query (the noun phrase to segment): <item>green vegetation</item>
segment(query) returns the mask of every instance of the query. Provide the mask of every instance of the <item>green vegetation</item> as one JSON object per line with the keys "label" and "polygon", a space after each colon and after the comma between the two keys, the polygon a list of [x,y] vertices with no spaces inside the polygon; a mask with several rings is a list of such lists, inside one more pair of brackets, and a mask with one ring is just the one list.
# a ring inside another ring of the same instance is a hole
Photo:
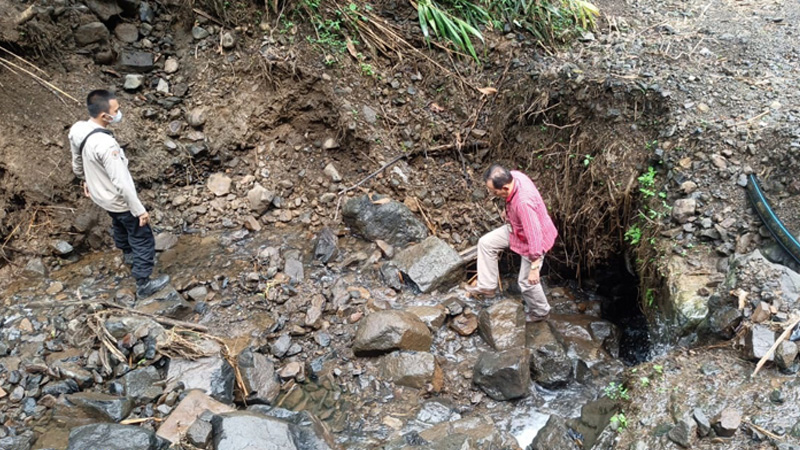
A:
{"label": "green vegetation", "polygon": [[434,35],[453,45],[456,50],[467,54],[477,61],[479,59],[474,47],[473,39],[483,40],[482,28],[504,31],[506,25],[528,31],[538,40],[548,43],[564,42],[576,34],[593,28],[599,12],[597,7],[585,0],[445,0],[439,2],[432,0],[419,0],[416,4],[421,29],[427,41]]}
{"label": "green vegetation", "polygon": [[628,423],[627,424],[627,419],[623,412],[619,412],[610,418],[610,422],[613,428],[618,431],[623,430],[627,427]]}
{"label": "green vegetation", "polygon": [[638,224],[634,223],[636,224],[631,225],[625,233],[624,237],[625,241],[629,242],[630,244],[635,246],[640,242],[642,235],[642,231]]}
{"label": "green vegetation", "polygon": [[609,399],[614,400],[626,400],[626,401],[630,399],[628,391],[621,383],[612,382],[604,388],[604,393]]}

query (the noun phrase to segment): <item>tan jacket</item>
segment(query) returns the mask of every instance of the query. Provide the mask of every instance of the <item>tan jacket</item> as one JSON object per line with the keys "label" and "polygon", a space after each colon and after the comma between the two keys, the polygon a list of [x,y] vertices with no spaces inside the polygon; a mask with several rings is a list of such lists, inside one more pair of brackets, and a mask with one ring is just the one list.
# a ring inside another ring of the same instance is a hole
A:
{"label": "tan jacket", "polygon": [[128,161],[122,149],[113,137],[104,133],[94,133],[86,142],[82,154],[79,150],[83,139],[93,130],[101,126],[90,121],[81,121],[76,123],[71,127],[69,135],[72,157],[72,168],[74,173],[78,178],[85,179],[91,197],[94,202],[105,210],[116,213],[129,211],[137,217],[146,212],[138,197],[133,180],[128,169]]}

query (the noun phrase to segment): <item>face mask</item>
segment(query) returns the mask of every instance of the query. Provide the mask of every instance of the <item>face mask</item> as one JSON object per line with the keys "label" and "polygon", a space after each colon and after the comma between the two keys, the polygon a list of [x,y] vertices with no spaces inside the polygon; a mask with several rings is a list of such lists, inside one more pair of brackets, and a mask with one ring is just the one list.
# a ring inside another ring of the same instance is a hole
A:
{"label": "face mask", "polygon": [[115,124],[121,122],[123,116],[121,110],[118,110],[116,114],[113,116],[112,117],[109,123],[111,124]]}

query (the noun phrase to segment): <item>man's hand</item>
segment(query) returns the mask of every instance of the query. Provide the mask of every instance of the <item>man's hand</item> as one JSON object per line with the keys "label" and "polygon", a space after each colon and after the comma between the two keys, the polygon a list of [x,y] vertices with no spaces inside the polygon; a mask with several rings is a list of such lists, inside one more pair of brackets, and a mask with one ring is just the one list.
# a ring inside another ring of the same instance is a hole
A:
{"label": "man's hand", "polygon": [[144,213],[139,216],[138,215],[139,221],[139,226],[142,227],[148,224],[150,220],[150,217],[148,212],[144,212]]}
{"label": "man's hand", "polygon": [[532,266],[528,275],[528,282],[533,285],[536,285],[540,283],[540,267],[536,266]]}
{"label": "man's hand", "polygon": [[507,222],[508,222],[507,217],[507,215],[505,209],[502,209],[500,213],[501,219],[504,223]]}
{"label": "man's hand", "polygon": [[84,195],[88,198],[90,198],[91,197],[89,192],[87,183],[84,180],[81,184],[82,186]]}

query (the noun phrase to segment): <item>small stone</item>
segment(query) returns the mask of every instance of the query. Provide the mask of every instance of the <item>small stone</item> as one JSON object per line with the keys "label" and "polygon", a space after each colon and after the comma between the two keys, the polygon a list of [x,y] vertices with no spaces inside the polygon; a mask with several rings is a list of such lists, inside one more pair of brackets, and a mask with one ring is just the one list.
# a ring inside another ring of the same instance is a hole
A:
{"label": "small stone", "polygon": [[196,301],[204,301],[208,295],[208,290],[206,286],[200,285],[202,286],[197,286],[188,291],[187,295],[191,300]]}
{"label": "small stone", "polygon": [[251,209],[259,215],[263,214],[273,202],[275,198],[275,194],[257,183],[247,194],[247,198]]}
{"label": "small stone", "polygon": [[222,173],[213,173],[209,178],[207,182],[207,187],[212,193],[218,197],[224,196],[230,194],[231,185],[232,181],[230,177]]}
{"label": "small stone", "polygon": [[473,334],[478,329],[478,317],[474,314],[469,312],[465,312],[453,318],[449,326],[459,334],[463,336],[468,336]]}
{"label": "small stone", "polygon": [[696,191],[697,187],[698,187],[696,183],[692,181],[685,181],[680,185],[680,189],[684,192],[684,194],[688,195]]}
{"label": "small stone", "polygon": [[167,59],[165,63],[164,70],[167,74],[171,74],[176,72],[178,70],[179,66],[178,60],[174,58],[171,57]]}
{"label": "small stone", "polygon": [[684,448],[691,448],[691,442],[695,432],[695,423],[685,420],[681,420],[669,431],[667,436],[670,440]]}
{"label": "small stone", "polygon": [[93,22],[79,26],[75,31],[74,36],[75,42],[80,46],[85,46],[97,42],[106,40],[110,35],[109,31],[103,23],[99,22]]}
{"label": "small stone", "polygon": [[678,223],[682,224],[687,223],[689,218],[695,214],[697,208],[697,204],[695,199],[688,198],[690,199],[680,199],[676,200],[673,207],[672,216]]}
{"label": "small stone", "polygon": [[335,167],[332,163],[328,163],[324,169],[324,173],[334,182],[338,182],[342,181],[342,177],[341,176]]}
{"label": "small stone", "polygon": [[707,113],[709,110],[710,109],[708,105],[704,103],[698,103],[697,106],[698,111],[702,113]]}
{"label": "small stone", "polygon": [[135,24],[129,23],[121,23],[114,28],[114,33],[117,38],[126,43],[133,43],[137,41],[139,37],[139,33],[138,29]]}
{"label": "small stone", "polygon": [[169,84],[165,79],[161,78],[158,81],[156,89],[157,92],[165,94],[169,94]]}
{"label": "small stone", "polygon": [[790,373],[796,372],[800,365],[796,361],[799,349],[797,344],[794,342],[786,340],[779,345],[775,352],[775,360],[778,366],[782,371]]}
{"label": "small stone", "polygon": [[164,251],[169,249],[173,247],[177,244],[178,240],[178,236],[172,233],[168,232],[159,232],[155,237],[155,247],[156,251]]}
{"label": "small stone", "polygon": [[123,51],[120,55],[120,64],[123,66],[135,71],[145,72],[151,70],[154,65],[154,61],[153,54],[148,52],[132,51]]}
{"label": "small stone", "polygon": [[726,408],[719,413],[712,421],[713,427],[718,436],[725,437],[732,437],[738,429],[741,423],[741,414],[739,411],[732,408]]}
{"label": "small stone", "polygon": [[207,448],[210,442],[212,434],[212,425],[206,421],[198,419],[189,427],[186,436],[190,444],[200,448]]}
{"label": "small stone", "polygon": [[278,371],[279,376],[283,379],[297,378],[303,371],[303,366],[300,362],[294,361],[284,366],[283,368]]}
{"label": "small stone", "polygon": [[33,332],[33,327],[29,319],[25,318],[23,318],[17,327],[19,330],[25,333],[29,333]]}
{"label": "small stone", "polygon": [[65,256],[71,253],[74,249],[72,245],[67,242],[63,240],[58,240],[51,243],[51,248],[53,253],[59,256]]}
{"label": "small stone", "polygon": [[339,147],[339,144],[334,138],[330,137],[323,142],[323,149],[326,150],[330,150],[335,149]]}
{"label": "small stone", "polygon": [[362,113],[366,122],[370,124],[375,124],[377,120],[377,112],[372,108],[366,105],[365,104],[362,108]]}
{"label": "small stone", "polygon": [[746,174],[742,173],[743,174],[740,174],[737,180],[737,184],[742,187],[746,187],[748,184],[748,178]]}
{"label": "small stone", "polygon": [[186,119],[189,125],[195,128],[200,128],[205,124],[206,120],[206,114],[204,109],[200,108],[194,108],[186,114]]}
{"label": "small stone", "polygon": [[716,154],[712,154],[710,157],[712,164],[716,167],[721,170],[723,170],[727,169],[727,161],[723,156]]}
{"label": "small stone", "polygon": [[243,226],[247,229],[254,232],[260,231],[262,227],[258,220],[254,217],[249,215],[244,218]]}
{"label": "small stone", "polygon": [[221,44],[223,48],[227,50],[231,49],[236,46],[237,39],[235,34],[229,31],[224,33],[221,39]]}
{"label": "small stone", "polygon": [[207,30],[201,27],[197,26],[196,26],[194,27],[193,27],[191,32],[194,39],[197,40],[201,40],[207,38],[210,34]]}
{"label": "small stone", "polygon": [[[751,327],[748,331],[745,338],[745,348],[744,350],[747,358],[756,362],[765,356],[775,341],[775,333],[767,326],[756,324]],[[774,354],[767,359],[771,362],[774,358]]]}
{"label": "small stone", "polygon": [[282,334],[270,347],[270,352],[275,356],[279,358],[283,357],[286,354],[292,343],[290,336],[286,334]]}
{"label": "small stone", "polygon": [[695,408],[693,412],[693,417],[698,427],[698,433],[700,437],[704,437],[708,435],[711,428],[711,425],[703,410],[699,408]]}
{"label": "small stone", "polygon": [[46,294],[50,295],[54,295],[60,293],[63,289],[63,285],[60,281],[56,281],[49,286],[45,292]]}
{"label": "small stone", "polygon": [[394,247],[390,244],[380,239],[376,239],[375,244],[377,245],[381,252],[385,257],[390,259],[393,258],[395,252]]}
{"label": "small stone", "polygon": [[144,81],[144,75],[138,74],[129,74],[125,76],[125,80],[123,88],[128,91],[135,91],[139,89],[142,85]]}
{"label": "small stone", "polygon": [[754,323],[761,323],[766,321],[771,317],[770,305],[762,300],[756,308],[751,317],[751,321]]}
{"label": "small stone", "polygon": [[782,107],[781,103],[777,101],[773,101],[770,105],[770,109],[775,110],[777,110],[781,108]]}
{"label": "small stone", "polygon": [[48,271],[41,258],[33,258],[26,264],[24,272],[27,276],[32,277],[43,277],[47,276]]}

